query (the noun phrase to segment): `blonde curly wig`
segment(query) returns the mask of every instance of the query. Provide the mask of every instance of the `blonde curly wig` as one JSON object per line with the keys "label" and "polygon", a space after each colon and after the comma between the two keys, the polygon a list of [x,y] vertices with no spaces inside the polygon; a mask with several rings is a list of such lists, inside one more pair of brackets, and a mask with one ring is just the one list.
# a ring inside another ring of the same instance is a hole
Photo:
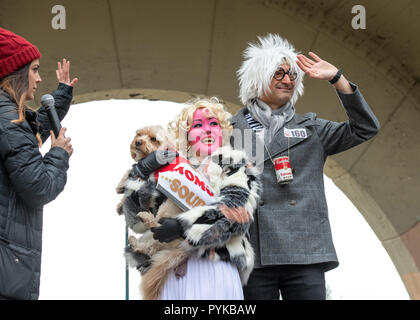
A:
{"label": "blonde curly wig", "polygon": [[190,146],[188,142],[188,132],[191,127],[194,112],[199,109],[208,110],[210,116],[217,118],[222,129],[223,145],[229,144],[229,140],[232,130],[232,126],[228,120],[232,115],[226,111],[224,105],[215,97],[210,98],[197,98],[186,102],[185,107],[176,118],[176,119],[168,124],[168,132],[173,135],[176,141],[177,151],[183,155],[188,157],[192,156],[189,153]]}

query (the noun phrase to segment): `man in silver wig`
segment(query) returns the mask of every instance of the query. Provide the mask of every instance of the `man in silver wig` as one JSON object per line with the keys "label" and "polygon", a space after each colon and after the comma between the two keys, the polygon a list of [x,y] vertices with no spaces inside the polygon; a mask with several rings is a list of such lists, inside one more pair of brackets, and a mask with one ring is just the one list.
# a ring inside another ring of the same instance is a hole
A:
{"label": "man in silver wig", "polygon": [[[263,164],[261,174],[263,192],[254,221],[250,230],[250,238],[255,251],[255,267],[244,290],[245,299],[279,299],[281,293],[282,299],[326,299],[325,273],[339,265],[332,239],[323,180],[323,167],[328,156],[344,151],[370,139],[379,132],[379,123],[356,85],[347,81],[338,68],[311,52],[306,56],[298,53],[288,41],[275,34],[267,34],[248,46],[244,52],[244,60],[238,72],[241,100],[244,106],[230,121],[236,130],[234,145],[238,146],[238,136],[243,140],[241,146],[250,152],[250,157],[255,156],[256,150],[264,150],[263,159],[257,160]],[[348,121],[336,122],[318,118],[314,112],[300,115],[295,111],[295,104],[304,91],[303,79],[305,74],[313,79],[322,80],[328,85],[333,86],[348,117]],[[286,159],[290,168],[289,179],[282,181],[278,164],[278,159]],[[247,136],[253,138],[248,141]]]}

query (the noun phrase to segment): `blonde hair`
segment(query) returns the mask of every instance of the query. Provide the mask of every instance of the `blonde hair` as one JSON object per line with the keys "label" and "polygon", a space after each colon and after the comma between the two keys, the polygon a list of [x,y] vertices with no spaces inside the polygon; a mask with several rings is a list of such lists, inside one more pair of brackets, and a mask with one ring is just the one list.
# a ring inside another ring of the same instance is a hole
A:
{"label": "blonde hair", "polygon": [[208,110],[209,114],[217,118],[222,129],[222,145],[229,144],[229,139],[233,128],[229,121],[232,115],[226,111],[224,105],[215,97],[210,98],[198,98],[185,102],[186,106],[176,118],[176,119],[168,124],[168,130],[171,135],[173,135],[176,142],[177,151],[185,156],[189,156],[188,151],[189,151],[188,132],[191,128],[194,111],[201,109]]}

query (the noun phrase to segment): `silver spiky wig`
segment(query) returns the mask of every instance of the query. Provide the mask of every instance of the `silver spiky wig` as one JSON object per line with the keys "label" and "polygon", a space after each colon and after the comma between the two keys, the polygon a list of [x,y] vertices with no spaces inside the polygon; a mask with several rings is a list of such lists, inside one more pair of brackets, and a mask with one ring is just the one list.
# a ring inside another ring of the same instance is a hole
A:
{"label": "silver spiky wig", "polygon": [[285,39],[276,34],[269,34],[263,37],[258,37],[259,43],[250,43],[243,53],[244,60],[240,68],[237,72],[240,86],[240,99],[245,106],[252,99],[260,97],[263,93],[268,91],[271,80],[274,74],[282,64],[287,63],[293,71],[297,72],[297,77],[295,81],[295,88],[291,101],[294,105],[300,95],[302,95],[304,90],[303,80],[304,72],[300,69],[296,63],[297,57],[297,53],[292,45]]}

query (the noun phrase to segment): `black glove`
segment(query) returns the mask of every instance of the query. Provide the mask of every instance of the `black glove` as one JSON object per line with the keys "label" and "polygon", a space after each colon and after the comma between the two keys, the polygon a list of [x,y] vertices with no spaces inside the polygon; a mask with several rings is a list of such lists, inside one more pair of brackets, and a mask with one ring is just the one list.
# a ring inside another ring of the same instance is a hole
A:
{"label": "black glove", "polygon": [[149,175],[153,172],[171,163],[175,158],[179,156],[178,152],[167,150],[157,150],[150,153],[146,158],[139,160],[135,165],[134,163],[133,168],[136,173],[141,179],[146,180]]}
{"label": "black glove", "polygon": [[162,225],[158,227],[154,227],[150,229],[153,233],[153,238],[161,242],[170,242],[178,238],[183,236],[183,229],[180,222],[178,220],[170,218],[163,218],[158,221],[158,223]]}

